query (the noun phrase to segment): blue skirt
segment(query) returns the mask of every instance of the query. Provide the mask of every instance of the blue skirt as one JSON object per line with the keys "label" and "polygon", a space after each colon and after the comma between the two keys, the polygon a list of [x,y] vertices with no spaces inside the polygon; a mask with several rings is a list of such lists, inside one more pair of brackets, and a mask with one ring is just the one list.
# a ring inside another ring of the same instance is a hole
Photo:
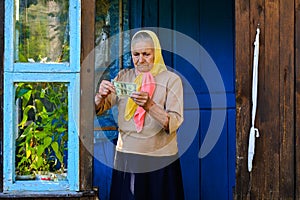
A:
{"label": "blue skirt", "polygon": [[111,188],[110,193],[110,200],[184,200],[184,195],[181,171],[180,161],[177,155],[173,156],[157,157],[117,152],[116,151],[115,164],[115,168],[113,171]]}

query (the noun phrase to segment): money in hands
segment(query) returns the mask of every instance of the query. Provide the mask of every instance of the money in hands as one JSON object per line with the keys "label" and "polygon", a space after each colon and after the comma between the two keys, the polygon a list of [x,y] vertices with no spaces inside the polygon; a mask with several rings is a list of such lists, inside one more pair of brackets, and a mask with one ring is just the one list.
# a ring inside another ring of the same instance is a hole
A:
{"label": "money in hands", "polygon": [[112,82],[115,88],[116,94],[118,96],[130,96],[132,92],[136,91],[136,85],[135,83],[123,82],[112,80]]}

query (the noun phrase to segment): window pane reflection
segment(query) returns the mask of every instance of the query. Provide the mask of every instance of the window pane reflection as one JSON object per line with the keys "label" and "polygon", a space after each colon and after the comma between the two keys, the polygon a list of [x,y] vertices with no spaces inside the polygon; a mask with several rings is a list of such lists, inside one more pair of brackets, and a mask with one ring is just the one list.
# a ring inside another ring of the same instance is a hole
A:
{"label": "window pane reflection", "polygon": [[47,63],[56,62],[54,63],[63,62],[69,62],[69,41],[68,8],[69,0],[15,0],[15,62],[36,62]]}
{"label": "window pane reflection", "polygon": [[68,130],[68,85],[65,83],[26,83],[16,83],[16,102],[17,108],[16,117],[18,122],[17,126],[15,166],[16,179],[21,180],[28,179],[52,181],[61,181],[67,179],[67,152]]}

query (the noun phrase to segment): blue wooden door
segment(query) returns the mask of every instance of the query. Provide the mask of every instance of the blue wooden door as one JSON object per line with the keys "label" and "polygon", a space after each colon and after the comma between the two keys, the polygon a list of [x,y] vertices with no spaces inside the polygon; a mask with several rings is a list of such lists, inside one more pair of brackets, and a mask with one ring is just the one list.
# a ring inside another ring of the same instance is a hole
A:
{"label": "blue wooden door", "polygon": [[[181,162],[183,173],[185,196],[187,200],[201,199],[206,200],[225,199],[233,199],[233,188],[235,184],[235,103],[234,84],[235,80],[234,57],[234,17],[233,13],[234,1],[232,0],[211,1],[207,0],[168,0],[160,1],[156,0],[148,1],[144,1],[132,0],[130,28],[149,27],[161,27],[175,30],[188,36],[199,43],[205,50],[212,59],[219,71],[224,85],[225,91],[213,91],[209,90],[203,77],[207,66],[199,66],[204,72],[200,74],[196,67],[191,65],[184,57],[168,52],[164,52],[165,60],[166,64],[174,68],[188,83],[184,83],[185,89],[185,121],[178,134],[193,134],[194,129],[192,127],[198,126],[197,132],[193,141],[181,157]],[[216,143],[210,152],[203,158],[199,159],[199,151],[210,125],[212,112],[214,110],[220,110],[220,112],[225,112],[224,126]],[[218,98],[219,92],[225,92],[227,105],[216,104],[212,105],[211,98]],[[180,43],[175,36],[172,41],[167,41],[171,38],[161,38],[162,49],[167,42],[173,42],[175,51],[180,47]],[[190,101],[194,98],[191,94],[188,87],[189,83],[197,98],[199,106],[194,106]],[[187,53],[197,57],[194,49],[186,48]],[[195,120],[200,113],[200,121]],[[215,77],[207,77],[211,80]],[[180,135],[179,139],[185,137]]]}
{"label": "blue wooden door", "polygon": [[[233,188],[235,184],[235,97],[234,39],[234,0],[228,0],[213,1],[205,0],[131,0],[127,2],[128,8],[128,29],[147,27],[158,27],[176,31],[172,37],[167,37],[157,29],[153,28],[154,31],[158,30],[163,50],[171,44],[173,51],[163,51],[166,65],[172,68],[182,77],[184,84],[185,120],[179,131],[179,147],[182,154],[181,161],[184,184],[185,200],[222,200],[233,199]],[[211,66],[202,60],[203,55],[210,58],[210,64],[214,64],[220,76],[224,91],[212,86],[214,81],[218,81],[216,76],[207,75]],[[95,171],[95,179],[102,183],[102,191],[109,192],[109,176],[104,179],[99,176],[99,165]],[[192,46],[187,46],[185,41],[181,41],[180,34],[192,41],[196,42],[197,48],[201,49],[202,54],[198,54]],[[199,151],[202,146],[210,142],[213,147],[203,156],[199,155]],[[219,133],[210,132],[211,127],[221,126],[221,130],[216,129]],[[214,120],[214,116],[225,115],[224,120]],[[204,140],[209,134],[216,135],[214,139]],[[107,167],[105,172],[110,173]]]}

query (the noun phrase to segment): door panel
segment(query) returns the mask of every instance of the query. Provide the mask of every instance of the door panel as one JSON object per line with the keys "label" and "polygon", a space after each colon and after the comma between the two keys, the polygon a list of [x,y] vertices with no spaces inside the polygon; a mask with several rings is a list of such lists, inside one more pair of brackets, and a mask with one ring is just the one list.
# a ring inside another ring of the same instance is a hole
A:
{"label": "door panel", "polygon": [[[175,54],[176,50],[182,50],[178,35],[174,34],[170,36],[162,34],[162,31],[152,28],[159,36],[161,43],[162,49],[167,46],[172,48],[173,52],[163,50],[164,59],[167,66],[174,69],[184,80],[185,121],[178,131],[179,144],[179,148],[182,154],[181,161],[184,184],[185,195],[187,200],[200,199],[232,199],[232,189],[235,184],[235,97],[233,52],[233,29],[234,22],[233,15],[233,0],[229,2],[224,0],[216,2],[205,0],[170,0],[158,1],[132,0],[128,1],[124,0],[125,4],[128,4],[128,9],[129,29],[145,27],[157,27],[165,28],[177,31],[191,38],[201,46],[211,58],[217,67],[221,75],[225,91],[220,91],[214,90],[209,92],[206,84],[202,76],[206,71],[208,66],[201,64],[201,57],[197,54],[197,50],[189,47],[183,47],[185,52],[192,55],[195,62],[199,66],[193,66],[187,59]],[[203,159],[199,159],[198,154],[210,123],[214,123],[210,118],[213,109],[219,109],[226,113],[223,130],[212,151]],[[226,95],[227,106],[212,105],[211,98],[218,98],[221,92]],[[105,182],[109,188],[109,174],[103,181],[100,177],[97,181]],[[95,169],[95,176],[101,177],[99,172]],[[195,120],[195,116],[199,116],[199,119]],[[194,100],[198,101],[195,107]],[[186,143],[188,143],[188,148],[185,148]]]}

